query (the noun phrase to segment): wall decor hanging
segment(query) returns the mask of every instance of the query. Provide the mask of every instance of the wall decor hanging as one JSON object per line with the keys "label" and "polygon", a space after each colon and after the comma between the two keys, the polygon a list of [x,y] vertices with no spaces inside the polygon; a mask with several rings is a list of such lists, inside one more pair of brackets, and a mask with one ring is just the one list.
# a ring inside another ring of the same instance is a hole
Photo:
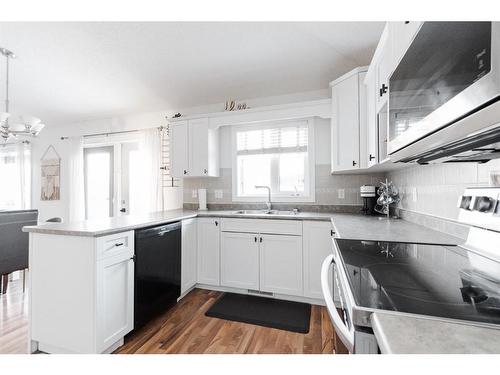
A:
{"label": "wall decor hanging", "polygon": [[50,144],[41,158],[41,200],[43,201],[60,200],[60,165],[61,159],[54,147]]}

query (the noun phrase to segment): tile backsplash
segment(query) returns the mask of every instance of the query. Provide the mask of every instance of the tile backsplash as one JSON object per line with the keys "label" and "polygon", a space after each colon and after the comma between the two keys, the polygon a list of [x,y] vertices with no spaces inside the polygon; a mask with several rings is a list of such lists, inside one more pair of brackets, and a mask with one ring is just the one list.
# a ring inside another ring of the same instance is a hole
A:
{"label": "tile backsplash", "polygon": [[401,199],[400,208],[414,212],[438,217],[450,220],[457,220],[458,216],[457,200],[467,186],[490,186],[490,173],[500,170],[500,160],[494,160],[485,164],[469,163],[457,163],[426,165],[417,165],[388,173],[388,177],[400,190]]}
{"label": "tile backsplash", "polygon": [[[316,165],[316,188],[315,193],[316,201],[312,203],[304,203],[300,205],[349,205],[358,206],[362,204],[359,192],[360,185],[369,184],[376,185],[385,178],[384,174],[337,175],[331,175],[330,170],[330,165]],[[202,188],[207,189],[207,200],[208,204],[229,204],[234,203],[232,200],[232,172],[231,168],[220,168],[220,177],[216,178],[188,178],[184,179],[184,203],[198,203],[198,198],[193,196],[193,191]],[[344,189],[345,194],[344,199],[338,199],[338,189]],[[222,191],[222,198],[216,198],[215,193],[216,189]]]}

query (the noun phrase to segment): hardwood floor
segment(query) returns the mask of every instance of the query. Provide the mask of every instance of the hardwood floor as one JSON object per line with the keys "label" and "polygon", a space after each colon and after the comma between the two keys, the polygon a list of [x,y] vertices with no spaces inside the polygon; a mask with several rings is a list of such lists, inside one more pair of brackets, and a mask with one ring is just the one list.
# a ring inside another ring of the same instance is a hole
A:
{"label": "hardwood floor", "polygon": [[[204,315],[207,310],[219,297],[222,293],[199,289],[195,289],[170,310],[144,327],[128,335],[125,340],[125,344],[115,352],[124,354],[133,353],[163,353],[167,354],[196,353],[299,353],[310,354],[330,353],[334,352],[334,331],[325,308],[320,306],[312,306],[310,330],[308,334],[302,334],[248,324],[207,317]],[[22,280],[10,282],[8,292],[0,297],[0,354],[13,353],[27,353],[27,333],[28,329],[27,316],[27,293],[22,293]],[[345,352],[345,348],[337,345],[337,352]]]}
{"label": "hardwood floor", "polygon": [[0,354],[13,354],[18,353],[23,354],[27,354],[28,323],[27,319],[28,309],[28,292],[23,293],[23,287],[22,280],[17,280],[9,282],[6,294],[0,295]]}
{"label": "hardwood floor", "polygon": [[[268,353],[279,354],[296,353],[310,354],[333,353],[334,349],[334,335],[333,328],[325,308],[320,306],[312,306],[310,330],[308,334],[302,334],[248,324],[206,317],[205,313],[220,296],[219,292],[195,289],[179,302],[176,306],[160,317],[143,328],[126,337],[125,345],[118,349],[117,353],[127,354],[132,353],[198,354],[207,353]],[[339,352],[345,352],[345,348],[337,347]]]}

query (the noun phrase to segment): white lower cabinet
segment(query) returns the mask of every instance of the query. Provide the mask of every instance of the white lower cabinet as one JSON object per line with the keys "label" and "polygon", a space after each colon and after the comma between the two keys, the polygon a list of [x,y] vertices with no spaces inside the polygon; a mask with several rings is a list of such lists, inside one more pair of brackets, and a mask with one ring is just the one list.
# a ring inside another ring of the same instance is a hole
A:
{"label": "white lower cabinet", "polygon": [[220,285],[220,218],[198,218],[197,227],[198,236],[197,241],[197,277],[198,283],[203,284],[218,286]]}
{"label": "white lower cabinet", "polygon": [[222,232],[221,237],[221,286],[258,290],[259,288],[259,251],[258,234],[244,233]]}
{"label": "white lower cabinet", "polygon": [[197,280],[197,220],[193,218],[193,219],[182,220],[181,259],[181,296],[196,284]]}
{"label": "white lower cabinet", "polygon": [[321,267],[324,260],[328,255],[332,253],[332,226],[330,222],[312,221],[303,221],[303,249],[304,271],[304,296],[319,299],[323,298],[321,286]]}
{"label": "white lower cabinet", "polygon": [[259,239],[260,251],[260,291],[299,296],[303,296],[303,279],[302,274],[303,270],[302,251],[302,237],[285,235],[261,234]]}
{"label": "white lower cabinet", "polygon": [[103,259],[97,262],[97,329],[97,352],[101,352],[109,347],[122,338],[133,329],[134,317],[134,263],[133,258],[126,251],[125,254]]}

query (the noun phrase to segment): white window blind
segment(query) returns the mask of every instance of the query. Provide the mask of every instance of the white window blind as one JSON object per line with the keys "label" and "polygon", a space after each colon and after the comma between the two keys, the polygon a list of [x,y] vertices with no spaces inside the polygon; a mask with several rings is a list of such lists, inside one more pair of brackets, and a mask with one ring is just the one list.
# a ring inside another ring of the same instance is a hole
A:
{"label": "white window blind", "polygon": [[237,142],[237,155],[268,154],[287,153],[296,152],[306,152],[308,145],[308,126],[306,121],[293,126],[286,126],[238,131],[236,136]]}

